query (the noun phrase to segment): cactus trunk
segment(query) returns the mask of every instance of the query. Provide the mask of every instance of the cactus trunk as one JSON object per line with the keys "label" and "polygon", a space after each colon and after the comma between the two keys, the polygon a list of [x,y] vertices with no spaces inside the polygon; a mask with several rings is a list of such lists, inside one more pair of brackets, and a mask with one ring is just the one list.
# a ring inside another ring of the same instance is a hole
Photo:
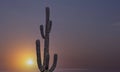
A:
{"label": "cactus trunk", "polygon": [[49,66],[49,61],[50,57],[49,52],[49,36],[51,29],[52,25],[52,21],[49,20],[50,15],[50,11],[49,7],[46,7],[46,22],[45,26],[46,24],[45,28],[45,32],[43,26],[44,25],[40,25],[40,31],[41,35],[44,40],[44,54],[43,58],[44,56],[43,63],[42,62],[41,57],[40,44],[40,40],[36,40],[36,49],[37,59],[37,63],[38,67],[41,72],[53,72],[56,67],[57,61],[57,54],[54,54],[54,58],[52,67],[50,69]]}

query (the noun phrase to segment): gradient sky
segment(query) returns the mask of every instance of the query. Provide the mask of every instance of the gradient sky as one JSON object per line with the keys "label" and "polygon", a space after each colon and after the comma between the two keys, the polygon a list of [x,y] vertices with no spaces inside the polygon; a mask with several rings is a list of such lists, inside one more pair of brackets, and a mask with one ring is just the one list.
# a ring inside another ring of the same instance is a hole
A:
{"label": "gradient sky", "polygon": [[44,24],[45,24],[45,6],[49,6],[51,10],[51,19],[53,23],[52,31],[50,35],[50,47],[51,57],[53,57],[53,53],[58,53],[59,56],[57,69],[58,68],[114,68],[119,68],[120,66],[120,13],[120,1],[118,0],[0,0],[0,70],[9,69],[15,69],[16,65],[14,63],[19,58],[20,60],[23,56],[32,57],[35,59],[35,41],[36,39],[40,39],[43,45],[43,39],[42,39],[40,34],[39,33],[39,25]]}

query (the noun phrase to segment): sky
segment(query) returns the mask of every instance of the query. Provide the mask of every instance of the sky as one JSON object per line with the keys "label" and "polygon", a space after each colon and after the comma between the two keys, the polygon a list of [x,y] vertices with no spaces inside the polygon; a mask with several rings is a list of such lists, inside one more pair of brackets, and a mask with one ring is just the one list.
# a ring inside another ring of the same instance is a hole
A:
{"label": "sky", "polygon": [[[23,68],[27,68],[27,66],[25,67],[24,61],[25,61],[30,58],[31,58],[35,61],[34,62],[36,66],[35,43],[36,39],[40,39],[42,47],[42,52],[43,50],[43,43],[44,41],[41,36],[39,31],[39,27],[41,24],[45,25],[45,7],[49,6],[51,14],[50,19],[53,21],[52,30],[50,34],[50,52],[51,60],[50,62],[52,63],[53,54],[56,53],[58,54],[58,61],[57,68],[78,68],[76,69],[83,68],[88,69],[88,68],[113,69],[118,69],[120,66],[120,34],[120,1],[118,0],[0,0],[0,70],[14,70]],[[34,69],[34,67],[31,68]]]}

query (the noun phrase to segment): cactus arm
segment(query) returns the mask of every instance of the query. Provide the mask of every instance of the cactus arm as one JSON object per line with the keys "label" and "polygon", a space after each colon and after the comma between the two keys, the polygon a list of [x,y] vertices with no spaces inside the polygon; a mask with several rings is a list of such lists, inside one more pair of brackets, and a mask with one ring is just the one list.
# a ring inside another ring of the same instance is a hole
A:
{"label": "cactus arm", "polygon": [[41,57],[40,44],[40,40],[36,40],[36,50],[37,58],[37,62],[38,68],[39,68],[41,72],[43,71],[43,67],[41,61]]}
{"label": "cactus arm", "polygon": [[48,32],[49,34],[52,28],[52,21],[50,19],[48,26]]}
{"label": "cactus arm", "polygon": [[53,72],[56,67],[57,63],[58,55],[56,54],[54,54],[54,58],[52,67],[50,68],[49,72]]}
{"label": "cactus arm", "polygon": [[45,38],[44,29],[43,25],[40,25],[40,29],[41,35],[43,39]]}

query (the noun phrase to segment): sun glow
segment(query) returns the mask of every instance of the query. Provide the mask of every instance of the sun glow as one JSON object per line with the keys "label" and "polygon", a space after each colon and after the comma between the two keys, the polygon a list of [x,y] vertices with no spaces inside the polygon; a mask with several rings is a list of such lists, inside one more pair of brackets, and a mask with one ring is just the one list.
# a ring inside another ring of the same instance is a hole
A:
{"label": "sun glow", "polygon": [[27,65],[33,65],[33,61],[34,60],[30,59],[27,61]]}

